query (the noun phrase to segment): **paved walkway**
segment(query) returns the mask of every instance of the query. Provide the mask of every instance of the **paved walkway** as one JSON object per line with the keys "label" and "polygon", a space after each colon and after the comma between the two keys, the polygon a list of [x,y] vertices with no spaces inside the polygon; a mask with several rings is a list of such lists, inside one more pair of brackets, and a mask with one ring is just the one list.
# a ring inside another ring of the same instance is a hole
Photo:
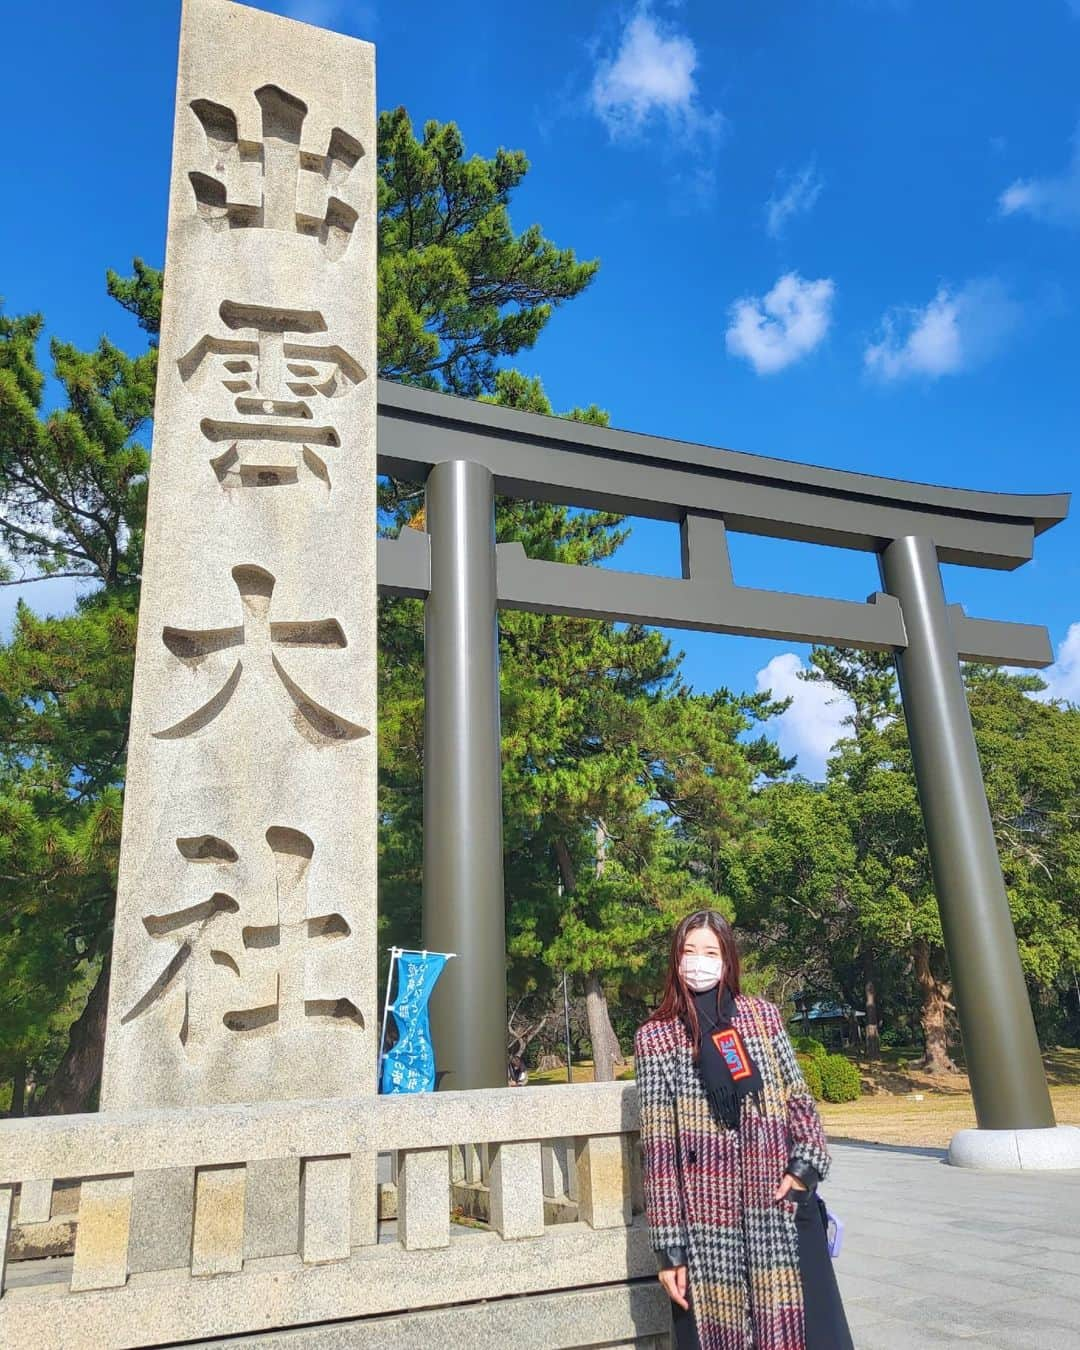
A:
{"label": "paved walkway", "polygon": [[845,1224],[844,1249],[836,1265],[857,1350],[933,1350],[937,1347],[992,1347],[996,1350],[1080,1350],[1080,1173],[989,1174],[948,1167],[940,1150],[835,1143],[833,1172],[821,1193]]}

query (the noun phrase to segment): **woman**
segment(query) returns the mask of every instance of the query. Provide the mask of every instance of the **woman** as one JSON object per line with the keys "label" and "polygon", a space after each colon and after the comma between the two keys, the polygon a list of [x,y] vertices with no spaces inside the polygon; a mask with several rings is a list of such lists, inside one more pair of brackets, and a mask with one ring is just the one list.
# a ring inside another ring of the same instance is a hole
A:
{"label": "woman", "polygon": [[852,1343],[828,1253],[822,1204],[814,1192],[830,1166],[823,1128],[777,1009],[763,1000],[740,994],[740,960],[731,927],[721,914],[704,909],[685,918],[674,932],[664,997],[657,1011],[638,1031],[635,1044],[647,1217],[661,1269],[659,1277],[673,1304],[676,1347],[691,1350],[852,1350]]}

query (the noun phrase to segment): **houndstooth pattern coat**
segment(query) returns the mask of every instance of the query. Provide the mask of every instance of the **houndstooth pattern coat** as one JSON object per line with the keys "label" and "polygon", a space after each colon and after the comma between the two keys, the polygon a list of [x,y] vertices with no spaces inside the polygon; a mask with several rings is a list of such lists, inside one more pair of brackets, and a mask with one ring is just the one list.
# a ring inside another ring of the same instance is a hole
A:
{"label": "houndstooth pattern coat", "polygon": [[821,1122],[777,1009],[763,1000],[739,995],[733,1021],[762,1077],[761,1111],[747,1099],[738,1132],[715,1124],[693,1057],[689,1035],[679,1020],[646,1023],[637,1032],[635,1046],[647,1217],[656,1251],[679,1247],[686,1251],[691,1300],[702,1350],[806,1350],[794,1202],[773,1198],[790,1159],[806,1161],[824,1179],[830,1162]]}

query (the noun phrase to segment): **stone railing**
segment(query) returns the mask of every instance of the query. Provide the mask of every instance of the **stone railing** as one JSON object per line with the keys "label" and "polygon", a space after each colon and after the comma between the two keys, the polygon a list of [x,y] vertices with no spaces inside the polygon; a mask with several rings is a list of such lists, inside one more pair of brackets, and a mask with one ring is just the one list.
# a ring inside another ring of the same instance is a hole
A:
{"label": "stone railing", "polygon": [[[0,1235],[48,1220],[51,1187],[79,1179],[78,1213],[69,1215],[73,1255],[8,1263],[0,1300],[0,1344],[63,1348],[148,1346],[242,1335],[244,1345],[262,1344],[270,1329],[336,1323],[350,1327],[348,1346],[420,1343],[447,1330],[470,1336],[474,1346],[666,1345],[667,1314],[641,1214],[637,1098],[633,1085],[614,1084],[446,1093],[425,1096],[242,1105],[0,1122]],[[379,1223],[380,1154],[396,1162],[396,1218]]]}

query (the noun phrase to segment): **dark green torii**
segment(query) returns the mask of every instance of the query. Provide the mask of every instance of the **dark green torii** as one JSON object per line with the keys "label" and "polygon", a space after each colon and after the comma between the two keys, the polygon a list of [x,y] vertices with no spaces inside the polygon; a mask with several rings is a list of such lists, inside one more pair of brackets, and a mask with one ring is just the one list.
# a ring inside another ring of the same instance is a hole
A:
{"label": "dark green torii", "polygon": [[[994,1160],[962,1137],[993,1131],[1051,1131],[1050,1154],[1080,1143],[1058,1138],[996,847],[959,666],[960,659],[1033,668],[1052,663],[1052,647],[1044,627],[973,619],[945,601],[939,567],[941,561],[1009,571],[1032,558],[1034,537],[1066,518],[1069,495],[1028,496],[944,488],[816,467],[530,414],[384,382],[379,383],[378,468],[381,473],[426,483],[426,533],[411,529],[379,544],[379,591],[425,598],[424,943],[461,954],[435,997],[434,1034],[445,1087],[502,1086],[505,1082],[505,957],[498,696],[497,609],[504,607],[894,652],[980,1131],[963,1131],[954,1142],[954,1161],[979,1165]],[[675,521],[682,532],[682,579],[530,560],[520,544],[494,544],[494,494]],[[876,553],[884,589],[863,603],[742,588],[733,582],[726,540],[726,529]]]}

